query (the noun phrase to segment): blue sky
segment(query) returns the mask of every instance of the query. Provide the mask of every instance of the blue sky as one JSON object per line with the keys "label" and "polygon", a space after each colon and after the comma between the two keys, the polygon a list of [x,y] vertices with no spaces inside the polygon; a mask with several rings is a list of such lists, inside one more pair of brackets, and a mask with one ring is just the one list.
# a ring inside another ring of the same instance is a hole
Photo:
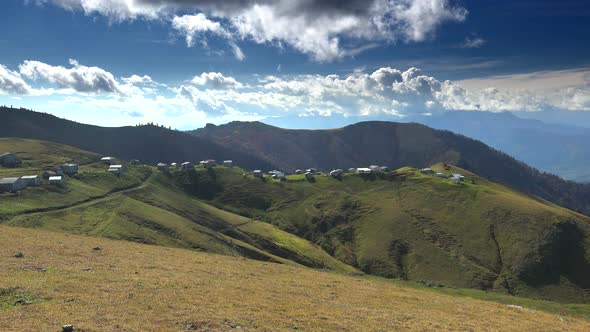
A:
{"label": "blue sky", "polygon": [[208,122],[221,123],[233,120],[257,120],[269,117],[355,117],[402,118],[407,115],[428,114],[455,109],[481,111],[538,111],[552,109],[575,111],[590,110],[590,6],[588,1],[562,1],[342,0],[213,1],[209,0],[103,0],[6,0],[0,6],[0,104],[22,106],[87,123],[113,126],[152,121],[184,129],[199,127]]}

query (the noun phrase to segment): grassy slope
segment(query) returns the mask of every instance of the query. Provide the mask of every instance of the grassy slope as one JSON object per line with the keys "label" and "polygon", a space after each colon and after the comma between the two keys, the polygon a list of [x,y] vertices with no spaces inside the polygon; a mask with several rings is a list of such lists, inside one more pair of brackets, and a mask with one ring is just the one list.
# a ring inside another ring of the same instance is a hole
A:
{"label": "grassy slope", "polygon": [[[586,331],[590,329],[590,322],[579,315],[587,315],[588,309],[581,306],[570,310],[564,306],[527,300],[531,307],[513,308],[497,303],[456,296],[460,291],[447,290],[452,296],[429,290],[407,287],[406,283],[394,282],[372,277],[352,277],[284,265],[267,263],[155,246],[0,226],[0,309],[0,331],[20,330],[53,331],[68,323],[84,331],[118,330],[133,331],[181,331],[191,324],[199,331],[212,330],[218,331],[233,330],[238,326],[246,331],[337,331],[446,330],[501,330]],[[30,305],[14,305],[15,298],[32,301]],[[559,314],[530,309],[536,305]],[[22,252],[25,258],[13,258],[16,252]],[[507,296],[501,300],[513,303]]]}
{"label": "grassy slope", "polygon": [[[250,177],[244,179],[239,169],[216,168],[216,181],[224,187],[212,198],[212,203],[227,210],[266,221],[319,244],[327,251],[342,261],[357,267],[370,274],[414,280],[432,280],[449,285],[497,290],[520,295],[567,302],[588,301],[590,264],[589,218],[536,198],[528,197],[458,168],[453,169],[468,176],[469,182],[457,186],[446,180],[418,173],[387,179],[365,178],[355,175],[347,175],[341,180],[316,175],[315,184],[304,181],[301,176],[291,176],[288,183],[281,183],[268,179],[264,181]],[[416,170],[400,169],[398,173]],[[441,165],[434,165],[435,169],[442,170]]]}
{"label": "grassy slope", "polygon": [[[127,171],[119,177],[106,173],[103,165],[94,163],[81,167],[80,173],[72,177],[67,177],[65,188],[57,188],[47,185],[37,188],[29,188],[20,196],[5,194],[0,202],[0,221],[10,225],[46,229],[58,231],[128,240],[145,243],[186,248],[229,255],[244,256],[289,264],[300,264],[320,268],[327,268],[343,272],[357,272],[357,270],[335,259],[311,243],[268,224],[235,215],[204,204],[181,191],[165,176],[146,166],[127,166]],[[23,155],[33,156],[40,153],[48,143],[25,140],[15,140],[10,147],[14,151],[34,151]],[[52,143],[53,151],[52,158],[59,159],[71,152],[80,150]],[[32,166],[27,168],[26,173],[50,161],[31,158]],[[14,173],[26,171],[17,167],[10,171]],[[8,146],[11,140],[4,140]],[[78,153],[75,157],[86,156]]]}

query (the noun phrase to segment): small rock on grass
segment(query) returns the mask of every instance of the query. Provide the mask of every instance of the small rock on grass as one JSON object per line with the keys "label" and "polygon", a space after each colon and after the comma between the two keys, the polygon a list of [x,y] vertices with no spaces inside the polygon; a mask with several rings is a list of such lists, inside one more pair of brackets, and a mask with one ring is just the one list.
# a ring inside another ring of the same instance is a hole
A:
{"label": "small rock on grass", "polygon": [[24,254],[20,252],[16,254],[13,256],[16,258],[24,258]]}
{"label": "small rock on grass", "polygon": [[62,326],[62,332],[71,332],[75,331],[74,326],[70,324],[67,324]]}
{"label": "small rock on grass", "polygon": [[17,299],[19,300],[15,301],[15,305],[28,305],[32,304],[32,302],[28,300],[24,299]]}

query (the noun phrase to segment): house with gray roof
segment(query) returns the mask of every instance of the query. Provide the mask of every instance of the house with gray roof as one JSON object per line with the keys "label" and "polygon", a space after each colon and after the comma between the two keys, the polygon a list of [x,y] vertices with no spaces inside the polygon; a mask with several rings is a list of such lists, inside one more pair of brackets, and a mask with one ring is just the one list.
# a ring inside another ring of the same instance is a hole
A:
{"label": "house with gray roof", "polygon": [[21,179],[17,177],[12,177],[10,178],[4,178],[0,179],[0,192],[9,192],[13,193],[27,188],[27,186],[26,182]]}

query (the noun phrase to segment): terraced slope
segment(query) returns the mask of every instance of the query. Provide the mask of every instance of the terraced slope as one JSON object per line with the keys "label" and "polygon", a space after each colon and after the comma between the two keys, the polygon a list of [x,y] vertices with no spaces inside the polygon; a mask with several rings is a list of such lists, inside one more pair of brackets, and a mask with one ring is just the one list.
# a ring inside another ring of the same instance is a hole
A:
{"label": "terraced slope", "polygon": [[[0,226],[0,319],[0,331],[59,331],[64,324],[73,324],[78,331],[237,331],[329,331],[466,330],[586,331],[590,329],[588,305],[560,306],[550,302],[528,301],[510,297],[496,298],[506,304],[478,300],[458,295],[460,291],[448,291],[450,295],[414,287],[407,283],[389,281],[377,278],[353,277],[303,268],[142,244],[10,227]],[[18,252],[24,254],[22,258],[13,257]],[[488,296],[482,292],[477,296]]]}

